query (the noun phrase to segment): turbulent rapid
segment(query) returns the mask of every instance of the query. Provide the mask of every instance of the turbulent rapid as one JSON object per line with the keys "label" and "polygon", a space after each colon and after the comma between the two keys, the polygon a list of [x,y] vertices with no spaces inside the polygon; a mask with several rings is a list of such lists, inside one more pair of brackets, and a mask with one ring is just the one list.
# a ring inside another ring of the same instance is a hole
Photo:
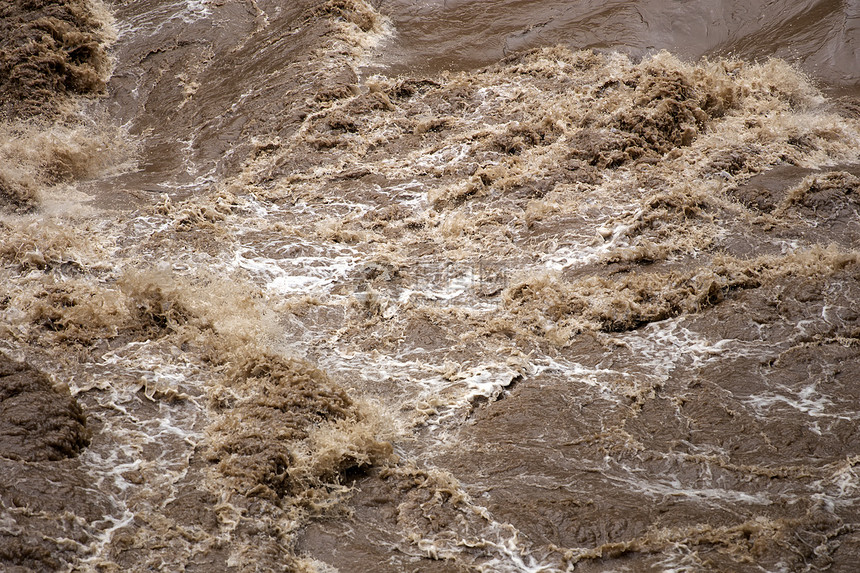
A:
{"label": "turbulent rapid", "polygon": [[0,569],[12,571],[583,571],[853,571],[860,559],[860,116],[857,8],[852,2],[620,2],[277,0],[174,1],[16,0],[0,4],[0,281]]}

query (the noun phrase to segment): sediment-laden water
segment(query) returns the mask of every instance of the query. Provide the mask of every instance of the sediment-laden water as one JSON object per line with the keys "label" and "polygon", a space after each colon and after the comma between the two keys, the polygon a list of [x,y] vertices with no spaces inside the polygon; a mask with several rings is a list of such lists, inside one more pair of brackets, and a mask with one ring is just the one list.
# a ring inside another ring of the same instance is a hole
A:
{"label": "sediment-laden water", "polygon": [[860,557],[860,119],[857,7],[853,2],[534,2],[303,0],[299,2],[24,0],[0,4],[0,208],[0,569],[15,571],[853,571]]}

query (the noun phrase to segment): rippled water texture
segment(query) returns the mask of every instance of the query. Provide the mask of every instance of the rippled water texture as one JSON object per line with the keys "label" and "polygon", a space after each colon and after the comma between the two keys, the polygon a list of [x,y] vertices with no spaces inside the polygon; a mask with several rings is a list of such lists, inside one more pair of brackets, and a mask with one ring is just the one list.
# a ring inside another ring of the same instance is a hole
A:
{"label": "rippled water texture", "polygon": [[853,571],[860,560],[860,136],[856,2],[367,2],[356,0],[25,1],[0,4],[0,445],[0,569],[14,571],[750,571]]}
{"label": "rippled water texture", "polygon": [[548,45],[561,44],[575,48],[621,50],[639,57],[664,48],[684,58],[732,56],[749,59],[760,59],[775,56],[799,63],[804,69],[825,81],[856,86],[860,72],[860,5],[852,1],[733,1],[619,1],[541,2],[513,0],[478,2],[467,0],[395,0],[382,3],[383,9],[391,12],[398,34],[380,59],[396,71],[458,69],[488,64],[514,51]]}

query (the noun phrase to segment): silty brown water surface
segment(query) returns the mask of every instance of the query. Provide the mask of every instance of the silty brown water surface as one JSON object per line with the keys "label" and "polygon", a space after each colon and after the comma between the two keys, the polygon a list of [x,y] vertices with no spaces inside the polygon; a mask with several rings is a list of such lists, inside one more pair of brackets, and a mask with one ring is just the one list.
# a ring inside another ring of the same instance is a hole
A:
{"label": "silty brown water surface", "polygon": [[[34,53],[14,52],[3,64],[34,85],[56,87],[25,99],[18,80],[3,83],[6,104],[3,241],[3,410],[0,559],[10,568],[53,570],[632,571],[850,571],[858,559],[857,433],[860,260],[856,8],[851,2],[757,3],[314,2],[243,2],[27,3],[2,17],[57,32]],[[60,68],[31,63],[63,60]]]}

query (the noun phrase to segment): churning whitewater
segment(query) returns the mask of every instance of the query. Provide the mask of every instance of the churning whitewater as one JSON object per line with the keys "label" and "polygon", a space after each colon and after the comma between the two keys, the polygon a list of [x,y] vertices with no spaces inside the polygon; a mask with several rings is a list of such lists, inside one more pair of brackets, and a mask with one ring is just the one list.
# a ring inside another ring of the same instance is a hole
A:
{"label": "churning whitewater", "polygon": [[853,2],[621,2],[278,0],[169,1],[9,0],[0,7],[0,568],[11,571],[484,571],[488,572],[611,571],[852,571],[860,559],[860,113],[857,10]]}

